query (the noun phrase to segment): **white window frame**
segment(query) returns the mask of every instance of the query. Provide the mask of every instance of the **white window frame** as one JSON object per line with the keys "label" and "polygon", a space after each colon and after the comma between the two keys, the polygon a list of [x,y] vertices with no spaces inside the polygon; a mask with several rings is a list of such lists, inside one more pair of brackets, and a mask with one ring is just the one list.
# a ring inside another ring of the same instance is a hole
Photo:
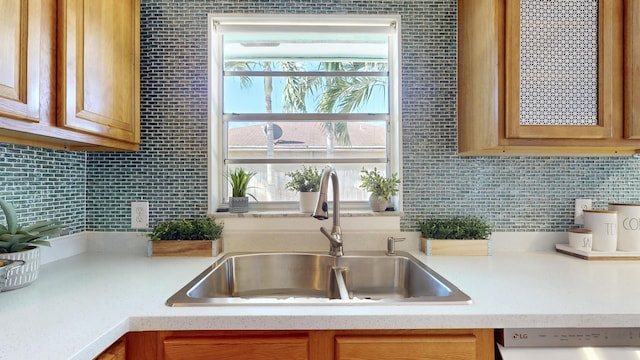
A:
{"label": "white window frame", "polygon": [[[402,175],[402,155],[401,106],[402,100],[400,21],[400,15],[317,15],[281,15],[209,14],[208,19],[209,46],[208,87],[209,104],[208,113],[208,141],[209,213],[214,213],[217,209],[226,207],[224,200],[227,187],[227,181],[224,175],[224,157],[226,144],[225,133],[223,129],[223,84],[222,80],[223,64],[217,54],[222,54],[222,36],[216,32],[215,26],[226,26],[225,31],[239,30],[256,25],[282,27],[293,22],[321,28],[334,24],[339,25],[366,26],[388,32],[390,28],[394,36],[390,36],[388,64],[389,78],[388,88],[389,96],[389,114],[387,152],[387,174],[396,173]],[[260,201],[250,208],[252,212],[274,210],[285,212],[297,212],[298,206],[297,202],[268,202]],[[342,204],[342,209],[364,210],[369,208],[368,202],[351,202],[346,206]],[[396,211],[402,212],[402,184],[394,204]]]}

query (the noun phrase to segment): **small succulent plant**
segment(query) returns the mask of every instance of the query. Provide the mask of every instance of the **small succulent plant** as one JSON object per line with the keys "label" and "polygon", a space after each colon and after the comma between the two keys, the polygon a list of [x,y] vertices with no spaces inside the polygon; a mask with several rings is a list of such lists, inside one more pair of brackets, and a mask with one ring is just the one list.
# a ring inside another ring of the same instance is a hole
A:
{"label": "small succulent plant", "polygon": [[362,168],[360,178],[362,182],[359,187],[371,193],[372,195],[381,197],[387,200],[398,192],[399,188],[400,180],[397,173],[392,174],[390,177],[386,177],[378,172],[377,167],[370,171]]}
{"label": "small succulent plant", "polygon": [[298,192],[318,192],[320,187],[321,175],[320,171],[316,167],[312,166],[307,167],[304,164],[302,170],[298,170],[291,172],[287,172],[286,175],[291,179],[285,186],[287,189]]}
{"label": "small succulent plant", "polygon": [[242,197],[249,196],[256,200],[255,196],[251,193],[247,193],[248,185],[250,181],[257,173],[253,171],[246,171],[242,167],[228,172],[227,178],[232,188],[232,197]]}
{"label": "small succulent plant", "polygon": [[12,204],[0,198],[0,206],[5,216],[6,222],[6,226],[0,223],[0,253],[11,253],[21,251],[30,246],[51,246],[48,241],[41,240],[41,238],[49,236],[62,234],[67,232],[61,223],[57,221],[38,221],[32,224],[20,226],[18,223],[16,211]]}

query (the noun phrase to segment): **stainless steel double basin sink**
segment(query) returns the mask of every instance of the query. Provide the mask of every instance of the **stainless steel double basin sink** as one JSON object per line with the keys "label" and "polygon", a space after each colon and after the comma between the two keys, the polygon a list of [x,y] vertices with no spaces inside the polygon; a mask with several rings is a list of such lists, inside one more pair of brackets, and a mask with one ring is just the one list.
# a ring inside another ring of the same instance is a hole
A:
{"label": "stainless steel double basin sink", "polygon": [[380,252],[351,253],[341,257],[312,253],[275,253],[227,254],[208,268],[166,301],[168,306],[194,306],[282,304],[302,304],[317,305],[321,304],[354,305],[399,303],[420,304],[471,304],[471,299],[454,285],[409,254],[402,252],[390,256]]}

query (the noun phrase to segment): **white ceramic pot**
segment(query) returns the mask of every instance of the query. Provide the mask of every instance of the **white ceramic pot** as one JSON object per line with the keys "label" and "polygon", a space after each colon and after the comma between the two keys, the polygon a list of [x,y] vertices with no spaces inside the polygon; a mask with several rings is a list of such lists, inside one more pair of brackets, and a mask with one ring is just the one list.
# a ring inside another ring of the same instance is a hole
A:
{"label": "white ceramic pot", "polygon": [[300,198],[299,205],[301,212],[306,213],[312,213],[315,209],[316,204],[318,199],[319,192],[300,192],[299,194]]}
{"label": "white ceramic pot", "polygon": [[584,228],[592,231],[592,251],[615,252],[617,247],[617,211],[597,210],[584,210]]}
{"label": "white ceramic pot", "polygon": [[640,204],[632,204],[610,203],[609,206],[609,210],[617,211],[618,215],[617,218],[618,222],[617,231],[618,236],[617,245],[617,250],[624,251],[640,251]]}
{"label": "white ceramic pot", "polygon": [[9,273],[7,275],[6,285],[1,291],[6,291],[24,287],[32,283],[38,278],[40,263],[40,250],[36,245],[23,251],[11,253],[0,253],[0,259],[17,260],[21,260],[25,262],[25,264],[14,269]]}
{"label": "white ceramic pot", "polygon": [[369,200],[370,206],[373,212],[384,212],[388,206],[389,200],[383,197],[371,194]]}
{"label": "white ceramic pot", "polygon": [[23,266],[25,262],[21,260],[16,260],[0,259],[0,293],[4,289],[7,283],[7,280],[10,273],[18,267]]}

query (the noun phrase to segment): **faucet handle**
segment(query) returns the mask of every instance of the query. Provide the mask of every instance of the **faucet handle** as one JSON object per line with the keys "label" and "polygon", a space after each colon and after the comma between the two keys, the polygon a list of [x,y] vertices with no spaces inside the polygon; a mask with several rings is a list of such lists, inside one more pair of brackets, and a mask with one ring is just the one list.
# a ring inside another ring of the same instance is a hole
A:
{"label": "faucet handle", "polygon": [[396,255],[395,244],[396,242],[400,242],[405,240],[405,238],[396,238],[391,236],[387,238],[387,249],[386,254],[389,255]]}

